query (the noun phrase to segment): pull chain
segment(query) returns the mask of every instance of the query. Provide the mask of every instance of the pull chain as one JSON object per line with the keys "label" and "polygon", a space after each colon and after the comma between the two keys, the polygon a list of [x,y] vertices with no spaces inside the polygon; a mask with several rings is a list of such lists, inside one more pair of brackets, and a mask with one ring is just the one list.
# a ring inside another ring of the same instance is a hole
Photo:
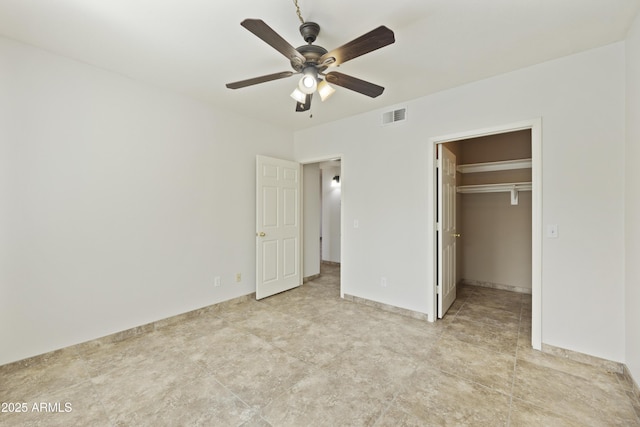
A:
{"label": "pull chain", "polygon": [[294,3],[296,7],[296,12],[298,16],[301,23],[302,24],[306,23],[305,22],[302,16],[299,5],[298,4],[298,0],[293,0]]}

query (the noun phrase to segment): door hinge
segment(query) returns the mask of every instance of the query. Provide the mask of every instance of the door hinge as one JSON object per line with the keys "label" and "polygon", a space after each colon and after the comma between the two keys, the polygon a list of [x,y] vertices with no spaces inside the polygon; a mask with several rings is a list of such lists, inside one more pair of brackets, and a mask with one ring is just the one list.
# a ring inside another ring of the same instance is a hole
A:
{"label": "door hinge", "polygon": [[436,231],[441,231],[441,225],[438,221],[436,224]]}
{"label": "door hinge", "polygon": [[440,294],[441,292],[441,286],[437,285],[439,286],[436,286],[436,290],[437,294]]}
{"label": "door hinge", "polygon": [[436,159],[436,168],[441,168],[442,164],[442,159],[440,158],[438,159]]}

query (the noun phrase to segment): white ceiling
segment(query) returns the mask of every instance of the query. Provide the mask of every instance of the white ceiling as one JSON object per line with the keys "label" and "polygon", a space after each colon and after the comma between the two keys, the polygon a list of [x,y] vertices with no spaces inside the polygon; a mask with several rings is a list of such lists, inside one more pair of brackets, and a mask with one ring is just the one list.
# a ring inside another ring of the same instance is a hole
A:
{"label": "white ceiling", "polygon": [[244,18],[260,18],[294,46],[305,44],[298,31],[299,22],[293,0],[0,0],[0,34],[142,81],[195,97],[208,103],[292,129],[300,129],[405,101],[473,81],[624,39],[627,29],[640,8],[639,0],[298,0],[304,20],[320,23],[321,32],[315,43],[331,50],[380,25],[385,25],[395,32],[396,43],[343,64],[341,72],[384,86],[386,90],[379,98],[372,99],[340,87],[332,98],[322,104],[316,96],[310,113],[295,113],[295,103],[289,96],[298,80],[294,77],[236,90],[226,89],[225,83],[291,69],[287,59],[240,25]]}

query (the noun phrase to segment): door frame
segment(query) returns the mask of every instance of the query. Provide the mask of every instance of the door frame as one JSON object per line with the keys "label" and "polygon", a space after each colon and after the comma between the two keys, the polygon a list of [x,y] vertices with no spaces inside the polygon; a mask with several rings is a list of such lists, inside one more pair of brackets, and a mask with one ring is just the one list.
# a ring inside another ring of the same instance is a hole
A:
{"label": "door frame", "polygon": [[[325,162],[337,159],[341,159],[340,184],[340,198],[341,202],[340,217],[340,241],[341,267],[343,263],[344,245],[345,238],[344,237],[345,225],[344,218],[345,184],[344,186],[345,166],[344,155],[340,153],[335,155],[323,156],[315,158],[299,159],[295,160],[304,168],[305,165]],[[305,238],[304,233],[305,211],[303,207],[301,211],[302,240],[302,244],[300,246],[300,254],[302,275],[304,278],[304,258]],[[340,270],[340,297],[344,299],[343,280],[343,267]],[[304,196],[304,182],[302,188],[301,200]],[[320,257],[322,258],[322,253],[320,253]],[[320,258],[320,263],[323,261]]]}
{"label": "door frame", "polygon": [[432,322],[436,321],[437,313],[437,297],[436,293],[437,273],[437,245],[436,232],[437,186],[435,158],[436,145],[460,140],[531,129],[532,169],[532,328],[532,347],[537,350],[541,350],[542,338],[542,306],[541,302],[542,292],[542,132],[542,118],[536,118],[530,120],[438,136],[429,138],[427,154],[427,172],[432,181],[431,195],[433,209],[429,209],[428,222],[428,243],[433,251],[433,256],[427,259],[427,270],[431,271],[432,279],[428,287],[428,296],[430,301],[431,313],[427,319]]}

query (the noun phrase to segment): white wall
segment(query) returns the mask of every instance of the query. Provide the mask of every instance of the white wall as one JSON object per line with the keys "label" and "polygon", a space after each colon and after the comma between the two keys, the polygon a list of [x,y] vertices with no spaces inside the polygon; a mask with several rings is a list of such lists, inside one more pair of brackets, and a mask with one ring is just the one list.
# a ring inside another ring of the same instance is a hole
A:
{"label": "white wall", "polygon": [[635,20],[626,42],[627,66],[626,72],[627,82],[627,140],[625,157],[626,161],[626,196],[625,200],[626,212],[625,224],[626,246],[626,292],[625,296],[626,306],[626,363],[637,383],[640,383],[640,266],[638,262],[640,258],[640,172],[637,167],[640,162],[640,99],[640,14]]}
{"label": "white wall", "polygon": [[[102,70],[5,39],[0,39],[0,338],[0,364],[6,363],[112,333],[253,292],[255,288],[255,154],[292,158],[292,134],[254,121],[248,127],[243,118],[212,110],[199,103]],[[222,286],[213,288],[214,276],[221,276]],[[242,283],[234,283],[236,272],[242,273]]]}
{"label": "white wall", "polygon": [[[343,289],[345,293],[429,314],[433,305],[430,290],[433,273],[425,268],[426,260],[433,259],[433,249],[426,237],[432,233],[426,220],[432,212],[433,182],[425,171],[429,138],[496,126],[542,117],[543,230],[548,223],[559,224],[560,239],[543,239],[542,256],[542,342],[548,344],[617,361],[624,361],[624,171],[619,162],[624,154],[625,124],[625,44],[618,43],[435,94],[406,103],[409,120],[399,125],[379,127],[381,110],[295,133],[296,158],[301,161],[337,152],[342,153],[343,174],[350,190],[343,192],[343,218],[347,225],[358,219],[360,228],[345,226],[343,237]],[[387,277],[387,287],[380,287],[380,279]]]}
{"label": "white wall", "polygon": [[321,211],[322,207],[321,202],[321,191],[320,168],[318,163],[303,165],[303,236],[303,242],[304,246],[303,255],[303,277],[308,277],[316,275],[320,273],[320,258],[321,260],[320,247]]}

